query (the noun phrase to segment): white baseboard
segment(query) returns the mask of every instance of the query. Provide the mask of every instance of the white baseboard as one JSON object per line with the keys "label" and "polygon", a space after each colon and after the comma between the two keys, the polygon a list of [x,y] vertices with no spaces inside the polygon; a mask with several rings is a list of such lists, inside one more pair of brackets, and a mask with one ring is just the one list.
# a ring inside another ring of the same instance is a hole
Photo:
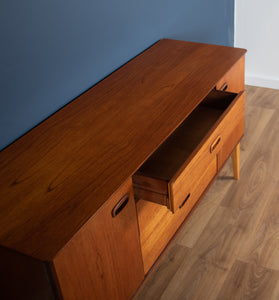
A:
{"label": "white baseboard", "polygon": [[245,79],[245,84],[255,86],[270,88],[275,89],[279,89],[279,79],[273,78],[265,78],[253,76],[246,74]]}

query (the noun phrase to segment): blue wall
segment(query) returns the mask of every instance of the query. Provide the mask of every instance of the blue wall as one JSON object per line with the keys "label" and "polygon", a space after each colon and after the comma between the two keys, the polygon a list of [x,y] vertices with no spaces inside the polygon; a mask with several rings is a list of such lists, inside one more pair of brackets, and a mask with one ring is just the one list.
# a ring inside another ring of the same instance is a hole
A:
{"label": "blue wall", "polygon": [[161,38],[170,38],[227,45],[233,45],[233,36],[234,0],[102,0],[98,1],[90,0],[2,0],[0,6],[0,90],[1,94],[0,107],[0,149],[7,145],[117,68]]}

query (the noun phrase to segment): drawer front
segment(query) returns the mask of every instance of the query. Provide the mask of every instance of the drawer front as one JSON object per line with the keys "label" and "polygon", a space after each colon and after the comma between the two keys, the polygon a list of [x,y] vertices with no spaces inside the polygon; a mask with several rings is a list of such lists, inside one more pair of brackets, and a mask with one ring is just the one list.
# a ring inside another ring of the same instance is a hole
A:
{"label": "drawer front", "polygon": [[206,187],[214,177],[216,175],[218,167],[217,164],[217,157],[215,153],[211,155],[204,155],[203,150],[189,163],[187,167],[173,183],[172,180],[169,184],[169,193],[171,209],[174,213],[185,205],[193,207],[193,206]]}
{"label": "drawer front", "polygon": [[[189,190],[194,188],[199,185],[202,191],[204,183],[200,182],[207,168],[217,156],[216,172],[212,172],[213,168],[209,170],[209,172],[213,178],[222,164],[238,142],[243,133],[243,128],[238,124],[242,124],[244,119],[244,108],[245,102],[244,93],[239,93],[232,103],[224,113],[218,123],[212,129],[201,143],[199,150],[184,164],[171,180],[169,183],[169,200],[172,212],[176,212],[183,203],[187,195],[192,192]],[[230,142],[230,138],[234,135],[234,137]],[[225,151],[221,151],[224,147]]]}
{"label": "drawer front", "polygon": [[244,81],[245,72],[244,74],[245,68],[245,57],[242,57],[222,78],[217,84],[216,87],[217,90],[225,90],[229,92],[239,93],[240,92],[244,90],[244,85],[245,79]]}
{"label": "drawer front", "polygon": [[169,206],[168,197],[167,193],[162,194],[155,191],[148,190],[144,188],[140,187],[137,187],[135,184],[134,186],[134,192],[135,198],[136,200],[143,199],[162,205]]}
{"label": "drawer front", "polygon": [[172,208],[173,212],[183,209],[188,214],[191,210],[208,185],[217,173],[217,155],[207,156],[205,160],[197,160],[193,163],[188,166],[186,171],[172,186],[170,183],[170,198],[173,199],[172,204]]}
{"label": "drawer front", "polygon": [[245,103],[245,94],[243,93],[232,108],[230,112],[223,121],[220,125],[220,131],[222,134],[222,146],[218,154],[218,169],[220,169],[223,165],[235,147],[239,142],[244,133],[244,125]]}

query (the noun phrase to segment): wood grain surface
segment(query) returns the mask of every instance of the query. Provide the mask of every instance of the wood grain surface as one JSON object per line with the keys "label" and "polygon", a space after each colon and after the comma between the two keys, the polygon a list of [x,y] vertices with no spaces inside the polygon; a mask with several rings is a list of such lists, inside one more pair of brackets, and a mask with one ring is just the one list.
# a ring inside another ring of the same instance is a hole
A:
{"label": "wood grain surface", "polygon": [[162,40],[106,78],[5,149],[0,153],[0,245],[7,247],[41,260],[51,260],[82,226],[122,184],[175,129],[210,91],[221,77],[245,54],[245,50],[219,46],[169,40]]}
{"label": "wood grain surface", "polygon": [[225,86],[226,86],[226,91],[231,92],[239,93],[239,92],[244,90],[245,74],[245,58],[244,56],[227,72],[217,84],[215,88],[220,89]]}
{"label": "wood grain surface", "polygon": [[213,157],[212,161],[208,165],[203,171],[203,173],[194,184],[191,180],[192,185],[187,187],[188,189],[185,193],[189,195],[186,202],[173,214],[167,207],[147,201],[142,199],[137,202],[137,207],[140,237],[143,261],[145,273],[147,273],[165,248],[182,223],[189,214],[205,190],[216,174],[217,170],[217,164],[216,157]]}
{"label": "wood grain surface", "polygon": [[219,176],[165,257],[135,299],[186,299],[209,300],[238,299],[279,300],[279,223],[278,219],[279,211],[278,199],[279,195],[279,141],[278,137],[279,127],[279,91],[270,89],[246,86],[245,134],[240,145],[240,177],[239,181],[233,180],[232,161],[228,160]]}
{"label": "wood grain surface", "polygon": [[[220,168],[240,139],[243,135],[244,129],[244,111],[245,99],[243,93],[235,94],[224,92],[218,92],[213,90],[206,98],[190,115],[171,136],[155,152],[144,164],[139,170],[133,180],[137,187],[141,185],[142,189],[136,189],[136,197],[166,205],[174,212],[178,209],[188,193],[193,189],[200,184],[199,180],[202,176],[205,169],[215,157],[218,157],[218,165],[214,164]],[[163,187],[164,180],[168,181],[168,193],[169,203],[162,201],[163,193],[167,194],[166,190],[158,187]],[[212,175],[212,179],[217,171],[217,170]]]}
{"label": "wood grain surface", "polygon": [[[218,160],[217,168],[220,168],[231,152],[233,148],[243,135],[244,125],[244,109],[245,101],[244,94],[240,93],[238,95],[215,125],[210,131],[204,142],[200,144],[196,151],[189,158],[181,167],[176,174],[175,174],[170,182],[170,199],[174,202],[176,202],[176,207],[177,209],[177,204],[181,202],[185,196],[185,184],[188,180],[190,184],[194,185],[193,181],[200,177],[203,169],[211,161],[213,156],[217,154]],[[210,151],[211,146],[218,137],[220,137],[220,143],[211,154]],[[238,127],[237,125],[239,121],[242,126]],[[192,176],[191,180],[189,181],[189,176]],[[231,138],[233,132],[234,138]]]}
{"label": "wood grain surface", "polygon": [[[144,278],[143,266],[142,262],[136,213],[135,204],[133,197],[131,178],[98,210],[98,211],[58,254],[53,261],[53,266],[64,300],[100,300],[109,300],[113,299],[117,300],[130,299]],[[113,218],[111,213],[114,207],[124,195],[129,195],[129,200],[125,207]]]}

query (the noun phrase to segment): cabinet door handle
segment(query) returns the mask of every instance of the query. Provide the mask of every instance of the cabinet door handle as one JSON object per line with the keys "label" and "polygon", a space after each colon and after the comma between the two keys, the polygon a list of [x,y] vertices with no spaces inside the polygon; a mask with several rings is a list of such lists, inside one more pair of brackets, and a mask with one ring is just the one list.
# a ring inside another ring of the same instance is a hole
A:
{"label": "cabinet door handle", "polygon": [[183,201],[179,207],[180,210],[185,204],[190,197],[190,192],[186,197],[184,201]]}
{"label": "cabinet door handle", "polygon": [[219,90],[222,91],[226,91],[228,87],[228,85],[226,81],[220,88]]}
{"label": "cabinet door handle", "polygon": [[211,154],[216,148],[218,144],[219,144],[221,140],[221,136],[218,136],[215,141],[211,144],[210,149]]}
{"label": "cabinet door handle", "polygon": [[127,194],[121,198],[117,204],[116,204],[112,210],[111,215],[112,213],[112,217],[116,217],[124,208],[127,204],[129,200],[129,195]]}

